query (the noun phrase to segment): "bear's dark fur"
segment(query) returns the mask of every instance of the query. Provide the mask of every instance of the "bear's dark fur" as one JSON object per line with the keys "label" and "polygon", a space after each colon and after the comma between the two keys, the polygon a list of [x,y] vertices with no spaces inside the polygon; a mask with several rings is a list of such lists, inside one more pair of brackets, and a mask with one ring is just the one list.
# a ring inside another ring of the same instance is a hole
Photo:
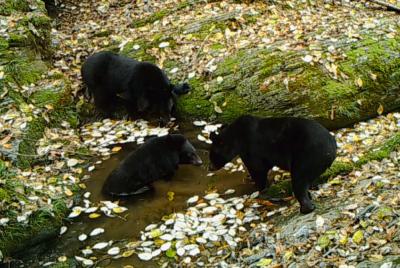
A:
{"label": "bear's dark fur", "polygon": [[109,117],[122,100],[131,118],[147,116],[168,120],[174,112],[176,96],[185,94],[191,89],[187,83],[181,84],[175,86],[171,84],[167,76],[160,68],[153,64],[148,62],[140,62],[136,60],[115,54],[111,52],[104,51],[90,55],[83,65],[81,70],[83,81],[87,86],[90,94],[93,95],[96,108],[106,116]]}
{"label": "bear's dark fur", "polygon": [[290,117],[278,118],[261,118],[250,116],[241,116],[231,124],[221,129],[219,135],[213,133],[211,137],[212,143],[210,154],[211,165],[215,169],[219,169],[236,156],[240,156],[249,172],[257,187],[262,190],[268,186],[267,173],[274,165],[291,172],[293,191],[300,204],[301,213],[308,213],[314,210],[314,206],[310,198],[308,190],[312,182],[320,176],[326,169],[330,167],[336,156],[337,145],[334,137],[321,125],[315,121],[307,119]]}
{"label": "bear's dark fur", "polygon": [[113,172],[108,177],[103,187],[103,192],[110,195],[117,196],[126,196],[134,194],[143,187],[148,186],[153,182],[160,179],[170,179],[178,168],[178,164],[186,164],[201,165],[202,162],[195,149],[187,139],[183,135],[177,134],[171,134],[162,137],[152,138],[148,140],[135,151],[129,154]]}

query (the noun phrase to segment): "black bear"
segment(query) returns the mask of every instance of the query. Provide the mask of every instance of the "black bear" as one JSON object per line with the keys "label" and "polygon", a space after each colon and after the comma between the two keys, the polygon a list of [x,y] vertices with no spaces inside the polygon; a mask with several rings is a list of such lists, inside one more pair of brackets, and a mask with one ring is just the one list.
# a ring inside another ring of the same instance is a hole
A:
{"label": "black bear", "polygon": [[197,154],[195,149],[192,145],[183,135],[177,134],[170,134],[168,135],[149,139],[135,151],[129,154],[121,163],[109,176],[106,180],[103,187],[103,193],[115,196],[127,196],[139,193],[142,188],[148,186],[153,182],[160,179],[170,179],[178,168],[178,164],[186,164],[201,165],[202,161]]}
{"label": "black bear", "polygon": [[142,62],[106,51],[102,51],[94,54],[88,57],[82,67],[81,72],[84,83],[87,85],[89,93],[93,96],[96,108],[106,116],[110,116],[116,106],[122,102],[126,108],[131,118],[138,116],[146,116],[157,117],[164,121],[169,119],[174,112],[176,99],[176,96],[188,93],[190,89],[189,85],[185,83],[174,86],[169,80],[165,73],[157,66],[148,62]]}
{"label": "black bear", "polygon": [[274,165],[291,172],[293,193],[300,204],[300,211],[307,214],[315,209],[308,191],[311,183],[321,175],[332,164],[336,157],[336,141],[329,131],[317,122],[309,119],[289,117],[277,118],[262,118],[246,115],[238,118],[231,124],[221,129],[219,135],[212,133],[210,137],[212,141],[210,153],[210,169],[219,169],[236,156],[240,156],[259,190],[269,187],[266,177],[268,172]]}

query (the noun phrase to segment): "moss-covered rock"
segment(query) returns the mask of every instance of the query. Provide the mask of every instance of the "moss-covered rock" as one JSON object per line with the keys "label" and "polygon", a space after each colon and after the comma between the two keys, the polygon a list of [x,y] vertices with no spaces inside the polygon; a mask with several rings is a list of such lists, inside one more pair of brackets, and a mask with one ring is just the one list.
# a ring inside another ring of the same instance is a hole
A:
{"label": "moss-covered rock", "polygon": [[[339,128],[376,115],[381,104],[386,112],[400,107],[400,100],[398,93],[400,86],[400,37],[379,41],[373,40],[366,37],[360,43],[347,48],[346,52],[347,58],[335,63],[341,76],[334,77],[322,65],[316,64],[312,65],[303,61],[304,52],[288,52],[272,48],[268,49],[258,49],[242,51],[220,62],[210,79],[205,78],[200,82],[192,83],[195,92],[181,99],[179,107],[181,114],[188,118],[203,118],[213,114],[217,116],[218,120],[229,122],[241,114],[252,114],[262,116],[297,116],[315,118],[329,128]],[[206,103],[210,105],[203,105],[204,109],[193,109],[194,103]],[[218,114],[213,111],[214,106],[220,107],[223,112]]]}

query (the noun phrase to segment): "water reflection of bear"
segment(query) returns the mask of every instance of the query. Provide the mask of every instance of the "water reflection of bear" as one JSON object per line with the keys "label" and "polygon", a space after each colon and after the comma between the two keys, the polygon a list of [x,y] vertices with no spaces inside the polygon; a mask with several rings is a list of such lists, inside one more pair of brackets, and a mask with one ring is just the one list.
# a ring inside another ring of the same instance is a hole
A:
{"label": "water reflection of bear", "polygon": [[106,180],[103,186],[103,193],[113,196],[129,196],[143,193],[149,189],[154,181],[162,179],[168,180],[172,178],[177,169],[179,164],[184,164],[201,165],[202,161],[193,146],[183,135],[177,134],[171,134],[161,137],[156,137],[148,139],[144,144],[138,147],[138,149],[130,153],[115,170],[113,170]]}

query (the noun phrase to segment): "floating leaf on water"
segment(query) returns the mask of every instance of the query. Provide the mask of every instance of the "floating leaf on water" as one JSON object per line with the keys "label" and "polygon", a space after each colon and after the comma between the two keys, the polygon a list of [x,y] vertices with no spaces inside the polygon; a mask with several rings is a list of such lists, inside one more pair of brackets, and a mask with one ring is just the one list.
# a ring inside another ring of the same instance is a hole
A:
{"label": "floating leaf on water", "polygon": [[197,139],[198,137],[198,140],[205,142],[207,139],[203,136],[199,134],[198,133]]}
{"label": "floating leaf on water", "polygon": [[194,196],[188,199],[187,202],[189,204],[191,204],[197,202],[199,200],[199,196],[195,195],[197,196]]}
{"label": "floating leaf on water", "polygon": [[208,200],[212,200],[218,198],[219,196],[219,194],[217,193],[210,193],[211,194],[207,194],[205,197],[204,195],[204,199]]}
{"label": "floating leaf on water", "polygon": [[108,243],[106,242],[98,242],[100,243],[96,243],[93,247],[93,249],[101,249],[99,250],[103,249],[108,246]]}
{"label": "floating leaf on water", "polygon": [[176,250],[178,256],[183,256],[185,253],[185,249],[183,248],[178,248],[177,251]]}
{"label": "floating leaf on water", "polygon": [[145,231],[149,231],[157,227],[157,224],[152,224],[148,225],[145,229]]}
{"label": "floating leaf on water", "polygon": [[102,215],[98,213],[91,213],[91,215],[90,213],[88,217],[91,219],[94,219],[99,217]]}
{"label": "floating leaf on water", "polygon": [[90,236],[96,236],[100,234],[104,233],[104,229],[102,228],[95,228],[90,234]]}
{"label": "floating leaf on water", "polygon": [[77,217],[81,214],[82,210],[83,209],[79,207],[75,207],[74,209],[73,207],[73,211],[68,215],[68,218],[73,218]]}
{"label": "floating leaf on water", "polygon": [[173,201],[174,199],[175,193],[171,191],[167,192],[167,197],[169,201]]}
{"label": "floating leaf on water", "polygon": [[116,255],[120,253],[120,248],[118,247],[112,247],[114,248],[110,248],[107,252],[107,254],[112,255]]}
{"label": "floating leaf on water", "polygon": [[226,194],[226,195],[235,193],[235,190],[233,189],[230,189],[226,190],[224,194]]}
{"label": "floating leaf on water", "polygon": [[193,124],[195,126],[200,126],[198,127],[203,126],[204,126],[208,123],[205,121],[194,121]]}
{"label": "floating leaf on water", "polygon": [[60,235],[64,234],[66,232],[68,228],[66,226],[62,226],[60,229]]}
{"label": "floating leaf on water", "polygon": [[145,252],[143,253],[139,253],[138,255],[139,259],[146,261],[151,260],[153,256],[151,255],[153,254]]}
{"label": "floating leaf on water", "polygon": [[216,207],[208,206],[210,207],[206,207],[201,211],[206,214],[211,214],[217,211],[218,209]]}
{"label": "floating leaf on water", "polygon": [[92,213],[98,210],[98,207],[89,207],[91,208],[87,208],[85,211],[85,213],[89,213],[87,214]]}
{"label": "floating leaf on water", "polygon": [[174,258],[176,255],[176,251],[170,248],[170,250],[169,248],[166,252],[166,256],[170,258]]}
{"label": "floating leaf on water", "polygon": [[121,150],[123,148],[119,146],[115,146],[117,147],[113,147],[111,151],[113,152],[117,152]]}
{"label": "floating leaf on water", "polygon": [[167,242],[160,246],[161,251],[166,251],[171,248],[171,242]]}
{"label": "floating leaf on water", "polygon": [[169,241],[173,240],[174,237],[170,234],[165,234],[161,236],[160,235],[160,239],[161,239],[165,241]]}
{"label": "floating leaf on water", "polygon": [[158,236],[162,235],[162,233],[160,229],[155,229],[150,232],[150,236],[153,238],[160,237]]}
{"label": "floating leaf on water", "polygon": [[78,261],[81,261],[83,265],[87,266],[91,266],[94,265],[94,264],[93,260],[84,258],[82,258],[79,260],[77,258],[77,256],[74,257],[78,260]]}
{"label": "floating leaf on water", "polygon": [[81,241],[85,241],[87,239],[87,235],[85,234],[81,234],[80,236],[79,234],[78,240]]}
{"label": "floating leaf on water", "polygon": [[152,257],[155,257],[161,254],[162,251],[159,249],[154,250],[151,254],[152,254]]}
{"label": "floating leaf on water", "polygon": [[133,255],[134,251],[132,250],[128,250],[122,253],[122,257],[131,257],[129,256]]}
{"label": "floating leaf on water", "polygon": [[117,214],[122,213],[128,210],[127,208],[123,207],[116,207],[112,209],[113,212]]}

